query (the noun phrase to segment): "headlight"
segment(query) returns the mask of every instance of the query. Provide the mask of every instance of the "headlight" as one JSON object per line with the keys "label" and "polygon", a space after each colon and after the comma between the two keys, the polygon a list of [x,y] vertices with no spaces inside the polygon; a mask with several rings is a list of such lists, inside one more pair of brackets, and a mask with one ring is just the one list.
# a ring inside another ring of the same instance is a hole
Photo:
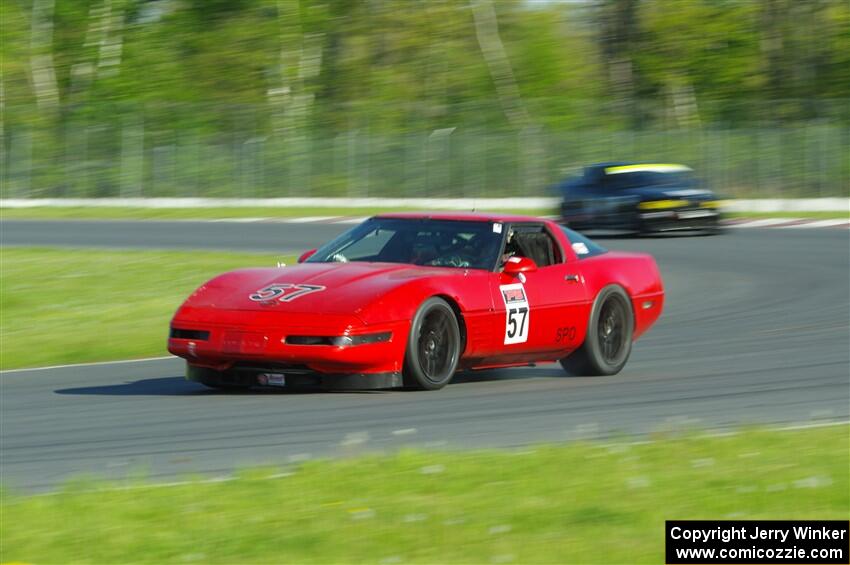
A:
{"label": "headlight", "polygon": [[285,343],[291,345],[330,345],[339,347],[386,342],[390,340],[393,332],[380,332],[382,333],[367,334],[348,336],[314,336],[290,335],[285,338]]}
{"label": "headlight", "polygon": [[380,333],[368,334],[349,336],[343,336],[331,338],[333,345],[341,346],[369,344],[389,341],[392,334],[391,332],[382,332]]}
{"label": "headlight", "polygon": [[650,210],[674,208],[686,206],[690,203],[686,200],[658,200],[654,201],[647,201],[639,203],[638,208],[644,210]]}

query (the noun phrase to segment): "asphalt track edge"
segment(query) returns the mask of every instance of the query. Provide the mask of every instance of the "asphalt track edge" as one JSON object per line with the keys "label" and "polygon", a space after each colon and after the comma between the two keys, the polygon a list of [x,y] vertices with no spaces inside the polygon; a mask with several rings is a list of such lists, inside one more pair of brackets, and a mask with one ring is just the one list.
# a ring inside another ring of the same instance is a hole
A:
{"label": "asphalt track edge", "polygon": [[[214,484],[234,481],[240,478],[236,473],[214,476],[192,480],[183,480],[114,486],[92,489],[86,489],[75,491],[76,494],[82,493],[86,494],[105,492],[131,491],[155,488],[168,488],[198,484]],[[795,431],[807,429],[850,425],[850,420],[794,424],[775,427],[764,427],[766,431],[774,432]],[[664,440],[643,440],[607,442],[605,438],[598,438],[593,441],[624,446],[630,446],[654,444]],[[730,432],[726,429],[719,428],[706,430],[696,437],[701,438],[707,438],[734,435],[734,431]],[[279,473],[275,473],[254,479],[264,481],[275,480],[291,476],[293,472],[284,471]],[[58,489],[52,491],[32,493],[28,497],[40,497],[55,496],[65,491]],[[527,445],[509,446],[501,448],[507,450],[522,447],[527,447]]]}
{"label": "asphalt track edge", "polygon": [[123,364],[137,362],[143,362],[163,360],[177,358],[172,355],[163,356],[142,358],[92,362],[85,362],[35,367],[0,370],[0,376],[13,373],[44,371],[68,368],[117,364]]}

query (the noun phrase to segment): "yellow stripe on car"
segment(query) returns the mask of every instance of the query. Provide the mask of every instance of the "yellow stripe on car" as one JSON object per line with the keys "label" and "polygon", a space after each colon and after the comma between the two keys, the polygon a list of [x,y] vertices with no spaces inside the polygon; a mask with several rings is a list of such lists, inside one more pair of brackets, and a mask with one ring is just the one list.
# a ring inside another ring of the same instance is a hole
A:
{"label": "yellow stripe on car", "polygon": [[692,168],[679,164],[638,164],[634,165],[623,165],[604,168],[605,174],[617,174],[637,172],[658,172],[663,173],[692,171]]}
{"label": "yellow stripe on car", "polygon": [[638,208],[645,210],[676,208],[688,205],[690,201],[684,200],[659,200],[655,201],[649,201],[641,202],[638,206]]}
{"label": "yellow stripe on car", "polygon": [[713,201],[704,201],[700,203],[700,206],[704,208],[719,208],[725,206],[727,202],[719,200]]}

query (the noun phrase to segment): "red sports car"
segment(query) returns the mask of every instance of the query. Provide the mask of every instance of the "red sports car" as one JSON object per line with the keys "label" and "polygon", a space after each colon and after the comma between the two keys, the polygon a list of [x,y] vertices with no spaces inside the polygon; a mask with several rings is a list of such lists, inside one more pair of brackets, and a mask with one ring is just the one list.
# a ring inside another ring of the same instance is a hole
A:
{"label": "red sports car", "polygon": [[171,323],[168,350],[187,360],[187,378],[216,388],[263,386],[315,386],[332,389],[380,389],[402,387],[435,390],[448,384],[457,370],[516,366],[559,361],[569,373],[581,375],[611,375],[623,369],[634,341],[659,318],[665,297],[657,265],[650,255],[608,251],[582,235],[551,221],[523,216],[474,213],[402,213],[374,216],[316,250],[304,252],[296,266],[236,270],[216,277],[198,288],[177,311]]}

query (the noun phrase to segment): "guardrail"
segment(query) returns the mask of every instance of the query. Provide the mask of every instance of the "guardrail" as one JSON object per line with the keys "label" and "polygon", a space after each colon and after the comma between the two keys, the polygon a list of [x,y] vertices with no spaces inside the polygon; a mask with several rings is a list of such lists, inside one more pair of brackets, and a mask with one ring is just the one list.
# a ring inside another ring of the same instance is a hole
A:
{"label": "guardrail", "polygon": [[[217,208],[240,207],[285,208],[344,208],[348,209],[387,208],[440,209],[449,210],[509,210],[513,209],[534,210],[543,210],[555,208],[561,200],[556,197],[501,198],[460,198],[454,199],[432,198],[369,198],[291,197],[287,198],[102,198],[82,199],[66,198],[30,199],[0,199],[0,208],[67,207],[138,208]],[[729,200],[724,208],[732,212],[847,212],[850,216],[850,198],[830,197],[825,198],[775,199],[745,199]]]}

